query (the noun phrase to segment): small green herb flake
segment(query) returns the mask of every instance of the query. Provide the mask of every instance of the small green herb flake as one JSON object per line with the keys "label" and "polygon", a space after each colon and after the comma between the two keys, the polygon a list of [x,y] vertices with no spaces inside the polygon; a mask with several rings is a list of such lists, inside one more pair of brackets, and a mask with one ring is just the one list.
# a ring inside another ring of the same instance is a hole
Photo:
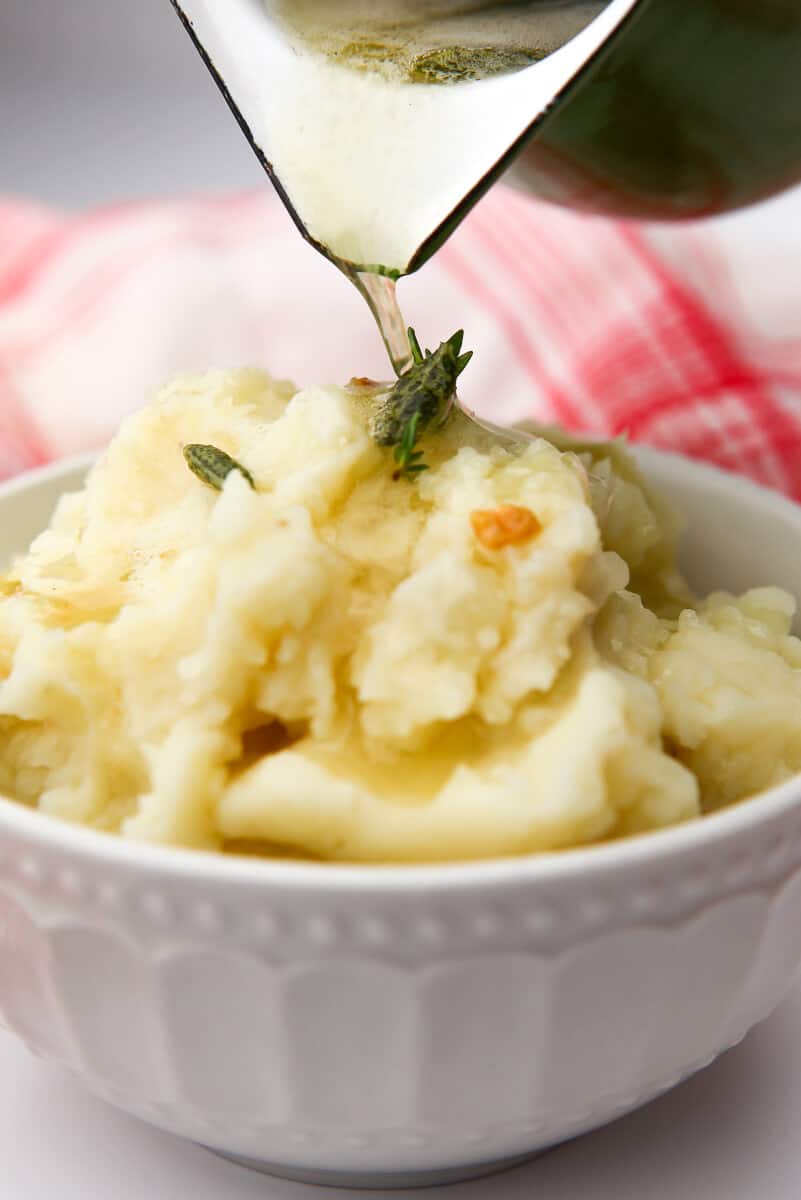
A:
{"label": "small green herb flake", "polygon": [[412,82],[438,84],[480,80],[522,70],[547,56],[547,51],[539,48],[508,49],[496,47],[447,46],[433,49],[414,58],[409,69],[409,77]]}
{"label": "small green herb flake", "polygon": [[420,416],[418,412],[409,422],[405,429],[401,443],[394,448],[394,458],[398,466],[393,476],[396,480],[403,477],[410,478],[428,469],[428,465],[423,462],[423,455],[422,451],[415,449]]}
{"label": "small green herb flake", "polygon": [[380,446],[392,447],[396,464],[395,478],[411,478],[427,469],[422,452],[417,449],[417,441],[427,427],[437,419],[444,420],[448,413],[458,378],[472,357],[472,352],[462,353],[463,331],[459,331],[433,352],[427,350],[424,355],[413,329],[409,329],[408,334],[413,360],[412,366],[378,402],[371,423],[372,435]]}
{"label": "small green herb flake", "polygon": [[232,471],[239,471],[255,491],[255,482],[249,471],[224,451],[212,445],[200,444],[191,444],[184,447],[184,456],[189,469],[204,483],[218,491],[222,491],[225,481]]}

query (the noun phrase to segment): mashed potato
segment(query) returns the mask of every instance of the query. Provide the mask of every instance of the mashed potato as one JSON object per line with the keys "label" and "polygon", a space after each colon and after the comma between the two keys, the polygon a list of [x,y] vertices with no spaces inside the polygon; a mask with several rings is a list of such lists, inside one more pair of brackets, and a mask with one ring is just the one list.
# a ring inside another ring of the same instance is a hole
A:
{"label": "mashed potato", "polygon": [[[555,850],[675,824],[768,787],[801,768],[801,643],[789,634],[794,602],[775,588],[694,603],[673,566],[675,523],[650,496],[621,449],[545,441],[499,442],[459,416],[424,446],[431,469],[412,482],[393,480],[390,456],[370,436],[360,389],[293,388],[252,370],[178,379],[125,425],[79,494],[64,497],[48,529],[0,583],[0,792],[43,812],[143,841],[347,861],[449,860]],[[188,443],[213,444],[244,464],[256,485],[234,470],[218,493],[188,470],[181,449]]]}

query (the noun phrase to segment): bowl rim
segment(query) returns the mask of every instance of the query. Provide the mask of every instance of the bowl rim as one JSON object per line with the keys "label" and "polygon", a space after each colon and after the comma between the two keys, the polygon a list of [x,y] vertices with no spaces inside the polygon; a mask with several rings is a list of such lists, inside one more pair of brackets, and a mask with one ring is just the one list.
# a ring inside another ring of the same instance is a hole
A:
{"label": "bowl rim", "polygon": [[[443,892],[474,885],[511,887],[578,876],[603,875],[670,859],[689,851],[699,852],[747,833],[801,806],[801,773],[775,787],[697,820],[608,842],[560,850],[496,858],[446,862],[370,864],[263,859],[223,854],[217,851],[139,842],[66,822],[27,807],[0,795],[0,846],[4,836],[17,834],[45,850],[91,860],[95,866],[119,867],[151,875],[253,887],[279,885],[293,891],[369,891],[374,893]],[[700,476],[707,485],[717,489],[747,491],[752,502],[801,527],[801,505],[742,476],[701,461],[652,447],[632,445],[631,449],[642,463],[667,466],[672,472]],[[96,454],[79,454],[30,470],[0,485],[0,502],[92,465]]]}

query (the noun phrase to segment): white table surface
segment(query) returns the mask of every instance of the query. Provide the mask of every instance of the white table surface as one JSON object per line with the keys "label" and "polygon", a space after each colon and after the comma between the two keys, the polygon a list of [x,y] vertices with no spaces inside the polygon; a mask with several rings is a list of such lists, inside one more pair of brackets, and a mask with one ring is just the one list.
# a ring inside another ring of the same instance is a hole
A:
{"label": "white table surface", "polygon": [[[437,1190],[400,1193],[421,1199],[441,1195],[449,1200],[770,1200],[793,1200],[801,1194],[801,984],[772,1018],[704,1072],[638,1113],[502,1176]],[[0,1195],[3,1200],[336,1200],[356,1193],[290,1184],[248,1172],[116,1112],[90,1096],[60,1070],[33,1058],[6,1033],[0,1033]],[[391,1196],[399,1193],[363,1192],[361,1196]]]}

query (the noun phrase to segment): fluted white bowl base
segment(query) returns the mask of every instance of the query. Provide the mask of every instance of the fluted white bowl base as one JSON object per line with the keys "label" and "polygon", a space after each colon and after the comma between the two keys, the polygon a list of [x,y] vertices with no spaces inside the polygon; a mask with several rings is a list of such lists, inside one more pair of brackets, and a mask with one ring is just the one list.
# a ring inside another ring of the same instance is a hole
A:
{"label": "fluted white bowl base", "polygon": [[501,1160],[439,1170],[366,1173],[341,1171],[310,1170],[250,1159],[203,1147],[223,1159],[250,1170],[289,1181],[322,1187],[362,1190],[396,1190],[415,1189],[452,1184],[488,1177],[520,1166],[548,1151],[539,1150]]}

